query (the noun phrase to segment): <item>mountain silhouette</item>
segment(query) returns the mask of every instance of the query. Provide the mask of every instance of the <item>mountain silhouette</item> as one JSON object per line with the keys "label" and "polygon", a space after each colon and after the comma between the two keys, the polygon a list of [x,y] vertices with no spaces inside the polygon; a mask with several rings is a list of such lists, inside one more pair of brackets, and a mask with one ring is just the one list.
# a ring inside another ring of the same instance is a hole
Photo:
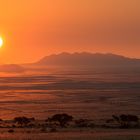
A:
{"label": "mountain silhouette", "polygon": [[67,53],[63,53],[55,55],[46,56],[36,63],[38,65],[47,65],[64,66],[139,66],[140,68],[140,59],[130,58],[125,57],[120,55],[117,55],[109,53],[105,54],[98,53],[92,54],[94,53],[89,53],[83,52],[85,53],[72,53],[74,54]]}

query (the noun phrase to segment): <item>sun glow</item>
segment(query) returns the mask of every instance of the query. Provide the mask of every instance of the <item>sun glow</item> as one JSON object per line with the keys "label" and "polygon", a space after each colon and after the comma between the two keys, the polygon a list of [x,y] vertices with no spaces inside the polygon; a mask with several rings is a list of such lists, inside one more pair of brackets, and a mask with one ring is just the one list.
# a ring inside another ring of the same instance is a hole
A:
{"label": "sun glow", "polygon": [[0,49],[3,45],[3,40],[1,36],[0,39]]}

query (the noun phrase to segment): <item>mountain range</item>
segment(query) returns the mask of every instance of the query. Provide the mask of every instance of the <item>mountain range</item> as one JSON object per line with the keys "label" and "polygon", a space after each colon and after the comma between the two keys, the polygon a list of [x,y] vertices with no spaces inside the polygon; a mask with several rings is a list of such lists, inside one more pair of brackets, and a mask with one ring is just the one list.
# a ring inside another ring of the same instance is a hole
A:
{"label": "mountain range", "polygon": [[140,72],[140,59],[124,57],[124,56],[108,53],[104,54],[100,53],[89,53],[85,52],[81,53],[68,53],[64,52],[64,53],[49,55],[51,56],[46,56],[39,60],[39,61],[32,64],[24,64],[18,65],[16,64],[0,65],[0,72],[15,73],[22,73],[28,70],[33,70],[37,69],[38,70],[42,70],[47,71],[46,67],[54,66],[59,67],[63,67],[63,69],[67,69],[69,67],[77,68],[78,71],[81,67],[84,68],[100,68],[100,70],[104,71],[105,69],[112,70],[124,70],[122,71],[128,70],[133,72],[138,71],[136,72]]}
{"label": "mountain range", "polygon": [[66,53],[62,53],[60,54],[47,56],[43,58],[34,64],[39,65],[46,65],[63,66],[140,66],[140,59],[130,58],[119,55],[117,55],[109,53],[105,54],[98,53],[92,54],[94,53],[89,53],[83,52],[85,53],[72,53],[74,54]]}

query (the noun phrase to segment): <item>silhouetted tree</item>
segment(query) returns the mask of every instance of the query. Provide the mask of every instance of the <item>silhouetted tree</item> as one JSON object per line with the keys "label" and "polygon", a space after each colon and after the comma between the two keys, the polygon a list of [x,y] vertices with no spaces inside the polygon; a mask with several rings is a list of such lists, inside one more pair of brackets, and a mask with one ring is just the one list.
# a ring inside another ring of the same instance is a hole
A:
{"label": "silhouetted tree", "polygon": [[14,122],[19,124],[21,126],[27,126],[31,121],[29,118],[25,117],[15,117],[14,120]]}
{"label": "silhouetted tree", "polygon": [[119,116],[112,115],[114,116],[112,116],[114,120],[118,123],[119,123],[121,128],[128,128],[134,126],[138,126],[139,124],[139,120],[138,116],[134,115],[127,115],[123,114]]}
{"label": "silhouetted tree", "polygon": [[50,118],[48,118],[48,121],[53,122],[58,122],[61,127],[66,127],[67,126],[69,122],[73,120],[73,117],[67,114],[56,114],[54,115]]}
{"label": "silhouetted tree", "polygon": [[129,121],[138,123],[139,121],[139,120],[138,116],[134,115],[128,115],[128,119]]}
{"label": "silhouetted tree", "polygon": [[118,116],[114,115],[112,115],[113,119],[117,122],[120,123],[120,118]]}

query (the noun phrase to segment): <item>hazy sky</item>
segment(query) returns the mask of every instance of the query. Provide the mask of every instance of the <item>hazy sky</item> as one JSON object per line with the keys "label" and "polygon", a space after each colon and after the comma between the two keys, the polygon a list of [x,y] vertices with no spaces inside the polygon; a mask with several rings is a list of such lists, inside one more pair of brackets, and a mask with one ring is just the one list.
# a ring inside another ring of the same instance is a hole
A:
{"label": "hazy sky", "polygon": [[0,49],[0,62],[9,63],[14,63],[33,62],[38,60],[44,56],[49,54],[62,52],[66,51],[73,52],[77,51],[104,52],[108,52],[125,55],[125,56],[134,57],[140,58],[140,0],[0,0],[0,34],[4,39],[4,45],[2,49]]}

